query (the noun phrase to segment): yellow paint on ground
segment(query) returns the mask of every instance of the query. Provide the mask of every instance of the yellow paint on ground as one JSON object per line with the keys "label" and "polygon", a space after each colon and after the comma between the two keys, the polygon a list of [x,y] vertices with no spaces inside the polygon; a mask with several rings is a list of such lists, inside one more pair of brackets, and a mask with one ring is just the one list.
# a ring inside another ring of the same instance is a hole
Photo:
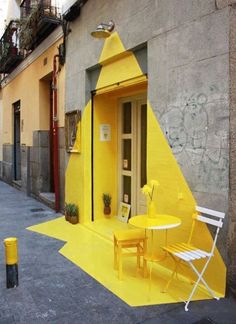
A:
{"label": "yellow paint on ground", "polygon": [[[135,275],[135,260],[125,259],[125,282],[120,282],[112,268],[113,256],[112,232],[117,229],[114,220],[103,220],[101,195],[105,191],[112,192],[112,209],[116,215],[118,184],[118,176],[117,171],[119,159],[118,154],[118,99],[127,96],[127,88],[133,83],[132,94],[144,92],[136,82],[143,74],[133,53],[125,50],[118,35],[114,33],[105,43],[99,62],[102,66],[96,87],[100,94],[94,97],[94,211],[95,224],[87,223],[91,215],[91,101],[85,108],[82,118],[82,143],[81,154],[71,154],[66,173],[66,201],[78,203],[80,210],[80,221],[83,225],[73,226],[59,220],[59,228],[50,222],[44,229],[35,227],[33,229],[40,232],[46,230],[46,234],[61,239],[65,237],[66,232],[71,230],[67,243],[60,252],[100,282],[130,305],[141,305],[176,302],[180,293],[183,300],[187,298],[182,283],[175,282],[170,288],[170,294],[160,294],[161,287],[168,278],[170,269],[174,266],[172,261],[169,257],[162,266],[155,266],[152,297],[148,300],[147,280]],[[152,179],[156,179],[160,184],[159,188],[154,193],[157,213],[175,215],[181,219],[181,226],[168,231],[168,243],[187,242],[192,222],[192,215],[197,204],[172,151],[163,133],[152,108],[148,102],[147,131],[147,174],[148,182]],[[217,249],[205,274],[205,278],[209,285],[222,296],[225,292],[226,267]],[[193,236],[193,243],[200,248],[209,250],[212,244],[212,238],[206,225],[202,224],[196,227],[196,231]],[[100,128],[101,124],[111,124],[111,142],[100,142]],[[161,251],[161,247],[165,241],[165,231],[158,231],[154,237],[155,253]],[[185,267],[181,267],[181,274],[195,279],[192,272]],[[119,88],[122,83],[123,86],[126,82],[130,85],[126,88]],[[195,299],[203,299],[207,296],[196,295]],[[199,261],[198,269],[203,265]],[[155,278],[158,274],[156,282],[155,288]],[[137,297],[137,291],[141,291]]]}
{"label": "yellow paint on ground", "polygon": [[[113,268],[113,247],[112,234],[114,230],[130,227],[127,224],[120,222],[114,218],[110,219],[100,220],[94,223],[82,225],[72,225],[65,221],[64,216],[54,220],[30,227],[27,229],[67,242],[59,251],[61,254],[78,266],[130,306],[138,306],[171,303],[175,303],[186,299],[193,286],[188,282],[175,280],[166,294],[161,292],[171,273],[163,267],[164,264],[158,265],[153,263],[151,290],[149,290],[149,278],[143,278],[141,272],[136,270],[136,262],[135,258],[125,258],[123,264],[123,281],[118,280],[117,273]],[[208,295],[199,288],[193,300],[211,299]]]}

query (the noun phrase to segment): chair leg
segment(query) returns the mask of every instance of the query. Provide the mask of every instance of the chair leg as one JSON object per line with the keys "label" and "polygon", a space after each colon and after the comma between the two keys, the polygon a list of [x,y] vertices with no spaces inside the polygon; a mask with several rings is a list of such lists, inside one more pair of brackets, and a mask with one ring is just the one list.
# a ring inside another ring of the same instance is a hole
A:
{"label": "chair leg", "polygon": [[147,278],[148,274],[147,261],[145,257],[143,259],[143,277],[146,278]]}
{"label": "chair leg", "polygon": [[173,270],[170,278],[167,283],[162,292],[165,293],[166,293],[170,285],[170,284],[173,280],[175,275],[177,276],[177,272],[178,274],[177,270],[181,261],[181,259],[180,259],[177,261],[170,253],[170,255],[174,261],[175,265],[174,269]]}
{"label": "chair leg", "polygon": [[146,252],[147,254],[147,240],[145,237],[143,244],[143,277],[146,278],[148,276],[147,265]]}
{"label": "chair leg", "polygon": [[114,268],[116,271],[118,267],[117,252],[118,254],[117,247],[117,242],[115,238],[114,239]]}
{"label": "chair leg", "polygon": [[185,307],[185,311],[188,311],[188,306],[196,290],[197,286],[198,286],[200,281],[202,281],[209,292],[213,298],[219,299],[215,296],[213,292],[210,288],[206,283],[204,279],[203,280],[203,275],[211,258],[209,258],[205,264],[200,274],[197,269],[196,269],[192,263],[193,262],[188,262],[193,270],[197,275],[198,276],[198,280],[196,282],[194,286],[186,303]]}
{"label": "chair leg", "polygon": [[118,242],[118,254],[117,252],[118,256],[118,276],[119,280],[122,280],[122,248],[120,244]]}
{"label": "chair leg", "polygon": [[142,247],[139,242],[137,245],[137,268],[139,269],[141,266],[141,259],[142,251]]}

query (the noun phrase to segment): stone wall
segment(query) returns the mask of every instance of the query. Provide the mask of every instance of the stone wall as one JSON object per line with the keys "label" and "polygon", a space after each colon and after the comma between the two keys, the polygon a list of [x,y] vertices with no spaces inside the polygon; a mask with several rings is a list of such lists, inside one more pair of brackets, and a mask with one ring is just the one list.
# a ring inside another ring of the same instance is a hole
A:
{"label": "stone wall", "polygon": [[49,147],[49,131],[33,131],[33,145],[30,149],[30,168],[31,190],[32,193],[37,196],[41,192],[50,192],[50,180],[49,173],[50,175],[49,168],[50,164]]}
{"label": "stone wall", "polygon": [[[30,148],[30,189],[32,193],[36,196],[43,192],[50,192],[54,189],[51,186],[50,161],[49,146],[50,148],[49,137],[49,131],[35,131],[33,135],[33,147]],[[59,146],[59,172],[60,194],[60,208],[63,209],[64,205],[65,168],[65,149],[64,128],[58,128]]]}
{"label": "stone wall", "polygon": [[221,9],[231,5],[236,4],[236,0],[216,0],[216,7],[219,9]]}
{"label": "stone wall", "polygon": [[[95,0],[87,2],[81,11],[81,15],[70,26],[72,31],[68,36],[66,79],[66,111],[73,110],[75,106],[82,110],[86,103],[86,86],[87,70],[97,64],[104,42],[92,38],[90,34],[100,22],[107,22],[112,18],[116,23],[115,29],[118,33],[126,49],[132,49],[141,44],[146,43],[148,50],[148,97],[164,133],[181,168],[198,204],[204,206],[226,212],[226,219],[224,227],[219,238],[219,247],[225,261],[230,263],[230,272],[235,284],[235,244],[236,218],[233,212],[236,199],[234,192],[234,131],[234,98],[236,91],[234,86],[235,70],[235,50],[230,39],[236,36],[236,31],[232,32],[234,13],[234,0],[212,0],[121,0],[117,2],[110,0]],[[224,244],[229,236],[229,252]],[[229,158],[229,135],[232,142],[230,150],[231,158]],[[229,98],[229,81],[231,77],[231,90]],[[231,205],[229,215],[229,189]],[[229,166],[231,179],[229,188]],[[228,252],[232,254],[229,260]]]}
{"label": "stone wall", "polygon": [[[33,147],[28,147],[24,145],[21,146],[21,184],[18,184],[18,188],[30,195],[32,195],[38,198],[41,192],[48,192],[52,191],[51,185],[50,172],[49,135],[49,131],[35,131],[33,134]],[[64,206],[65,166],[65,151],[64,128],[59,128],[59,166],[60,188],[60,204],[61,210]],[[2,168],[2,179],[11,185],[14,178],[13,163],[13,145],[7,144],[3,144],[3,160],[1,164]]]}
{"label": "stone wall", "polygon": [[22,145],[21,148],[21,190],[27,193],[31,192],[30,191],[29,182],[28,176],[29,178],[29,160],[30,148],[25,145]]}
{"label": "stone wall", "polygon": [[10,144],[3,144],[3,151],[2,170],[2,179],[6,182],[11,184],[13,179],[13,146]]}
{"label": "stone wall", "polygon": [[[228,208],[229,172],[229,104],[228,91],[229,69],[228,65],[229,59],[228,47],[229,39],[229,11],[227,7],[226,9],[213,12],[181,25],[170,32],[163,33],[148,42],[149,63],[149,95],[150,101],[164,133],[198,204],[210,208],[227,212]],[[227,235],[227,221],[221,234],[218,246],[227,263],[227,252],[225,248],[225,243]]]}
{"label": "stone wall", "polygon": [[229,278],[230,285],[236,294],[236,228],[236,8],[234,5],[230,12],[230,59],[229,63],[230,71],[230,170],[230,184],[229,207],[229,224],[228,247],[228,252],[230,261],[228,270]]}

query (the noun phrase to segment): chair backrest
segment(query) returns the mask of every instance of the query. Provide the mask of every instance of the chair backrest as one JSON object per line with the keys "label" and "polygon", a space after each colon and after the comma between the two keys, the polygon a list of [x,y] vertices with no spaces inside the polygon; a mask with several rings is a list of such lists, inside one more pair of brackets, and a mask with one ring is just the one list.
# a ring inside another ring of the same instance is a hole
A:
{"label": "chair backrest", "polygon": [[196,211],[199,213],[196,215],[196,219],[199,221],[215,226],[219,228],[222,228],[223,224],[223,220],[225,216],[225,213],[217,211],[202,207],[198,206],[196,206]]}
{"label": "chair backrest", "polygon": [[197,215],[196,215],[195,219],[201,222],[215,226],[217,228],[213,242],[211,253],[213,256],[213,252],[215,248],[218,235],[220,228],[222,228],[223,224],[223,220],[225,216],[225,213],[217,211],[202,207],[198,206],[196,206]]}

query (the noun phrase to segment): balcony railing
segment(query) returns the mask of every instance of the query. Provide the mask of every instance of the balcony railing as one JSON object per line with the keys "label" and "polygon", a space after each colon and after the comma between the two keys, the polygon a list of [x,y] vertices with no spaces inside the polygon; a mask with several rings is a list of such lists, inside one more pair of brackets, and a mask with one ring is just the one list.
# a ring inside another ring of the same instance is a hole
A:
{"label": "balcony railing", "polygon": [[1,39],[0,40],[0,73],[9,74],[23,59],[22,51],[20,50],[19,43],[20,25],[19,21],[11,21],[7,27]]}
{"label": "balcony railing", "polygon": [[21,5],[21,33],[20,38],[21,48],[28,50],[32,50],[40,44],[56,27],[61,21],[60,9],[57,4],[58,0],[24,0]]}

